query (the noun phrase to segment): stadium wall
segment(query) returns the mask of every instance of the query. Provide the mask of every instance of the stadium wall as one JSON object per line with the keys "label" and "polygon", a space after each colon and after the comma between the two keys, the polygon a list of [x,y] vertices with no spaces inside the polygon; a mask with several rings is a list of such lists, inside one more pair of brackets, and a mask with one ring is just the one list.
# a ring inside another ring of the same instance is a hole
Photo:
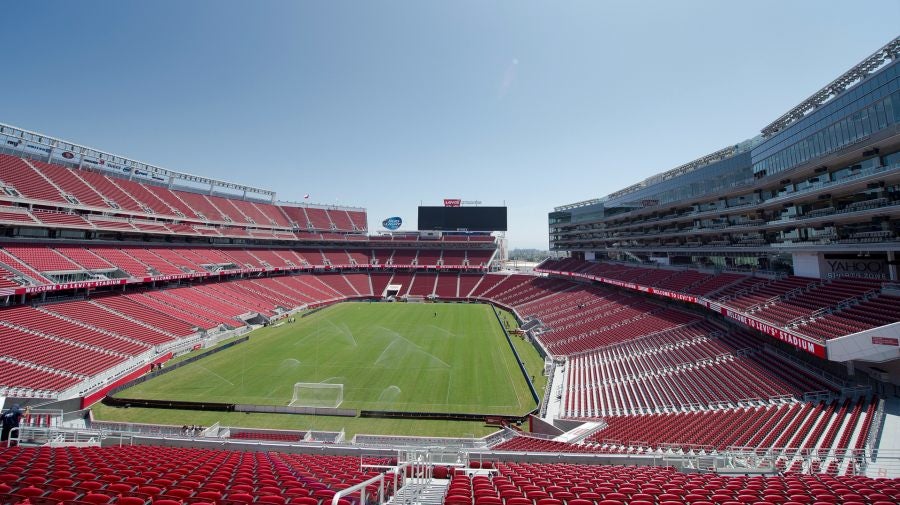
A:
{"label": "stadium wall", "polygon": [[356,417],[358,413],[356,409],[327,408],[325,407],[299,407],[251,404],[234,404],[234,412],[276,413],[283,414],[315,415],[345,417]]}
{"label": "stadium wall", "polygon": [[121,398],[109,396],[105,396],[102,400],[102,404],[113,407],[126,407],[124,408],[137,407],[163,409],[193,410],[212,411],[222,411],[229,412],[235,410],[235,405],[215,402],[205,402],[177,401],[161,399],[149,399]]}
{"label": "stadium wall", "polygon": [[480,422],[484,421],[488,418],[497,419],[502,419],[508,422],[518,423],[526,421],[529,414],[518,416],[478,413],[427,412],[388,411],[374,410],[362,410],[358,413],[360,418],[377,418],[398,419],[421,420],[471,421],[476,421]]}
{"label": "stadium wall", "polygon": [[[204,352],[198,355],[151,373],[146,373],[149,363],[141,366],[135,371],[119,380],[84,397],[81,408],[86,408],[101,400],[105,399],[116,393],[181,367],[249,340],[250,336],[248,335]],[[172,358],[172,353],[167,353],[152,361],[153,364],[166,362]],[[138,406],[134,400],[133,406]]]}
{"label": "stadium wall", "polygon": [[[149,436],[135,436],[130,438],[130,442],[139,445],[150,445],[164,447],[205,448],[249,452],[270,452],[276,447],[280,453],[307,454],[322,454],[336,456],[397,457],[397,449],[392,447],[384,449],[367,446],[358,446],[311,443],[272,444],[230,439],[186,439],[170,437],[164,438]],[[670,456],[656,455],[639,456],[635,455],[625,455],[565,453],[508,452],[485,450],[478,451],[468,450],[469,461],[535,462],[610,465],[670,466],[682,471],[697,471],[697,469],[687,467],[682,459]],[[117,446],[122,441],[112,436],[101,441],[102,446]],[[751,469],[741,468],[740,474],[747,473]]]}
{"label": "stadium wall", "polygon": [[[99,389],[83,397],[81,404],[82,409],[89,407],[106,396],[109,392],[114,390],[118,391],[126,387],[131,383],[139,379],[143,379],[143,377],[147,377],[146,373],[149,369],[151,363],[145,363],[136,370],[106,386]],[[152,361],[152,364],[162,363],[172,358],[172,353],[167,353]]]}

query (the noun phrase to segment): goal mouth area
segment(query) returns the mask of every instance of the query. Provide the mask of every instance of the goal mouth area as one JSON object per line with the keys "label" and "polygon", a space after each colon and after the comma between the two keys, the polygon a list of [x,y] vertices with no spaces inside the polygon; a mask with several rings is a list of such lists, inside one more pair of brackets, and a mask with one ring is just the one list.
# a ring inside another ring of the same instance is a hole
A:
{"label": "goal mouth area", "polygon": [[293,393],[291,400],[287,405],[291,407],[336,408],[342,404],[343,398],[344,384],[340,383],[311,383],[299,382],[294,384]]}

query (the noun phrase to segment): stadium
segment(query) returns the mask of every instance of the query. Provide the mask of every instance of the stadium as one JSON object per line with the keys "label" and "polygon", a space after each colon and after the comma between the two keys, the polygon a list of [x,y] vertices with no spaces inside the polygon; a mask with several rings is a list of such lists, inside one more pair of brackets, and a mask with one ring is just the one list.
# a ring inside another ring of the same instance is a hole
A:
{"label": "stadium", "polygon": [[0,122],[0,398],[27,409],[0,451],[0,505],[70,503],[141,505],[221,504],[326,505],[413,503],[460,505],[588,505],[705,503],[896,503],[900,497],[900,260],[900,38],[894,39],[747,139],[600,198],[557,206],[547,216],[552,255],[527,274],[505,269],[506,207],[470,206],[457,199],[418,208],[418,231],[373,230],[366,207],[281,201],[273,190],[166,168]]}

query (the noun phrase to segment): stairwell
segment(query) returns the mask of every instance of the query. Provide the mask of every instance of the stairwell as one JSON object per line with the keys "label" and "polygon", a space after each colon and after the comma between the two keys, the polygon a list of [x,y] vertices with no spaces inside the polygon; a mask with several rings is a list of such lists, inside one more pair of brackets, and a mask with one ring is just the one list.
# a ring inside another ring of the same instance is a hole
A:
{"label": "stairwell", "polygon": [[342,274],[340,277],[341,277],[354,293],[358,296],[362,296],[362,295],[350,281],[347,277]]}
{"label": "stairwell", "polygon": [[[95,326],[69,317],[65,315],[54,312],[44,306],[35,306],[35,309],[48,315],[48,316],[64,320],[74,325],[92,330],[93,331],[113,337],[120,340],[139,345],[149,347],[148,343]],[[128,355],[122,354],[123,357]]]}
{"label": "stairwell", "polygon": [[92,300],[89,303],[101,309],[146,328],[152,330],[159,332],[176,339],[181,337],[175,334],[147,323],[143,321],[129,316],[110,307],[101,304]]}
{"label": "stairwell", "polygon": [[414,285],[416,278],[417,274],[415,272],[407,285],[405,290],[401,296],[408,296],[412,286]]}
{"label": "stairwell", "polygon": [[0,364],[5,362],[15,364],[32,369],[47,372],[66,377],[73,377],[82,380],[89,379],[88,375],[78,373],[56,368],[41,364],[9,357],[3,356],[0,359]]}
{"label": "stairwell", "polygon": [[435,276],[435,277],[430,294],[432,296],[436,296],[436,292],[439,278],[440,278],[440,274],[439,274]]}
{"label": "stairwell", "polygon": [[25,333],[36,335],[54,341],[72,346],[77,348],[89,350],[108,355],[124,358],[130,358],[131,356],[127,354],[84,342],[70,339],[51,334],[18,325],[14,323],[4,321],[0,321],[0,327],[7,327],[15,329]]}
{"label": "stairwell", "polygon": [[468,297],[477,290],[481,283],[487,276],[480,276],[474,286],[469,290],[469,292],[464,295],[460,292],[460,297]]}
{"label": "stairwell", "polygon": [[200,194],[200,197],[207,201],[213,209],[220,214],[221,219],[220,221],[231,223],[235,222],[230,215],[224,213],[219,206],[218,206],[210,199],[204,194]]}
{"label": "stairwell", "polygon": [[449,479],[421,478],[410,478],[406,480],[406,484],[394,494],[388,502],[389,505],[407,504],[414,505],[442,505],[450,483]]}
{"label": "stairwell", "polygon": [[21,158],[21,160],[33,170],[37,174],[49,184],[55,188],[60,194],[62,196],[71,202],[80,205],[82,204],[72,195],[59,186],[51,179],[47,176],[34,165],[31,161],[26,158]]}
{"label": "stairwell", "polygon": [[0,268],[4,269],[14,275],[9,279],[22,285],[34,285],[39,284],[36,280],[17,269],[4,262],[0,262]]}

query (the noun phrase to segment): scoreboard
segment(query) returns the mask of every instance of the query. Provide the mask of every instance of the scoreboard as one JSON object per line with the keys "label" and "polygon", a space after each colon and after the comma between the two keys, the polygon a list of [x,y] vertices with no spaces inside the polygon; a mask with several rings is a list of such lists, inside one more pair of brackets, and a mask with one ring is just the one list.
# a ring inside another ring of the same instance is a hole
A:
{"label": "scoreboard", "polygon": [[418,230],[448,231],[477,231],[481,232],[500,231],[507,231],[507,207],[475,206],[470,207],[458,206],[419,206],[418,211]]}

